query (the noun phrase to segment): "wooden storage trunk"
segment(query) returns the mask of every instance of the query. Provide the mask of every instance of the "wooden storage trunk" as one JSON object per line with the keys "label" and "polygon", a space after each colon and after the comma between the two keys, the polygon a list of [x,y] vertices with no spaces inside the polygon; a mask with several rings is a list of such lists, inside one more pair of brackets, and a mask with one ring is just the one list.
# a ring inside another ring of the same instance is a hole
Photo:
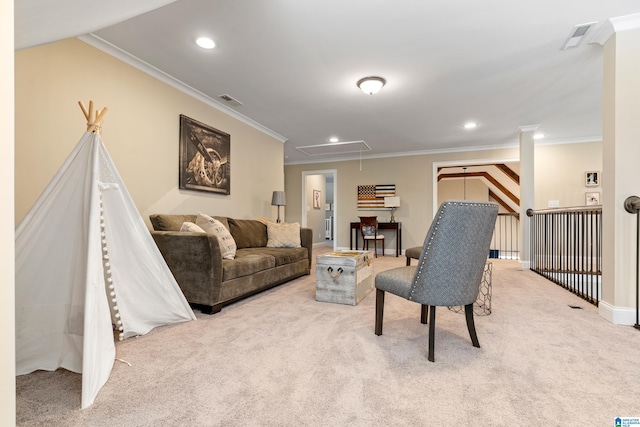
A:
{"label": "wooden storage trunk", "polygon": [[369,251],[338,251],[316,256],[316,301],[354,305],[358,304],[366,295],[372,291],[374,282],[373,271],[373,253]]}

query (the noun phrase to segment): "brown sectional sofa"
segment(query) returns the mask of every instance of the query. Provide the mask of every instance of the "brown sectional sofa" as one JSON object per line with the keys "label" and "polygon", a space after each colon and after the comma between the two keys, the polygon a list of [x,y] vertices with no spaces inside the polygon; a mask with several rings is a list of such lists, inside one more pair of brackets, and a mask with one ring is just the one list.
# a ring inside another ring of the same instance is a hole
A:
{"label": "brown sectional sofa", "polygon": [[222,217],[214,217],[225,225],[235,240],[237,247],[235,259],[223,259],[217,237],[203,233],[183,232],[179,231],[184,222],[195,222],[197,215],[155,214],[149,216],[153,227],[152,235],[163,256],[189,303],[207,314],[218,313],[224,306],[256,293],[310,273],[312,250],[312,229],[300,228],[301,248],[267,248],[267,226],[258,220],[245,220]]}

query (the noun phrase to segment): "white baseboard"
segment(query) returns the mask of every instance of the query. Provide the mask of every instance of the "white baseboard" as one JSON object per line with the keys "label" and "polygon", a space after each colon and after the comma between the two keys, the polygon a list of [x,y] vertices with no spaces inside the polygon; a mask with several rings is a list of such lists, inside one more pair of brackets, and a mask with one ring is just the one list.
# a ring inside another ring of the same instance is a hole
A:
{"label": "white baseboard", "polygon": [[598,307],[598,311],[600,316],[614,324],[621,325],[634,325],[636,321],[636,312],[635,308],[625,307],[617,307],[613,306],[605,301],[600,300]]}
{"label": "white baseboard", "polygon": [[530,268],[530,261],[522,261],[520,262],[521,266],[521,269],[524,270],[529,270]]}

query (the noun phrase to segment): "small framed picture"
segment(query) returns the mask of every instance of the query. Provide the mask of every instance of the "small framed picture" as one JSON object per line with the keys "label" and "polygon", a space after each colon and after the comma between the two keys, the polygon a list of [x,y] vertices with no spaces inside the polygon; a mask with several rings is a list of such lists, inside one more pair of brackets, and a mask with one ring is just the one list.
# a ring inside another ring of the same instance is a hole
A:
{"label": "small framed picture", "polygon": [[587,206],[594,205],[600,205],[600,192],[586,192],[585,195],[585,203]]}
{"label": "small framed picture", "polygon": [[589,171],[585,172],[585,185],[588,186],[599,186],[600,184],[600,172],[598,171]]}
{"label": "small framed picture", "polygon": [[313,190],[313,205],[314,209],[320,209],[321,207],[321,191],[317,190]]}

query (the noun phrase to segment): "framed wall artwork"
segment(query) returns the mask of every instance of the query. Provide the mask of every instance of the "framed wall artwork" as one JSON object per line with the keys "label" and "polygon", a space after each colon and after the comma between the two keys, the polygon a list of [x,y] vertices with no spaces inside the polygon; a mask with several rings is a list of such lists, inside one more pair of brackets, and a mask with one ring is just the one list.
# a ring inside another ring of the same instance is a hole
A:
{"label": "framed wall artwork", "polygon": [[588,186],[599,186],[600,184],[600,172],[598,171],[589,171],[585,172],[585,185]]}
{"label": "framed wall artwork", "polygon": [[321,191],[319,190],[313,190],[313,208],[316,209],[320,209],[321,207]]}
{"label": "framed wall artwork", "polygon": [[596,205],[600,205],[600,192],[586,192],[585,195],[585,203],[587,206]]}
{"label": "framed wall artwork", "polygon": [[183,115],[180,115],[179,160],[179,188],[225,194],[230,195],[230,135]]}
{"label": "framed wall artwork", "polygon": [[396,192],[395,184],[380,184],[376,185],[357,185],[357,209],[362,210],[388,210],[384,203],[385,197],[391,196],[395,196]]}

